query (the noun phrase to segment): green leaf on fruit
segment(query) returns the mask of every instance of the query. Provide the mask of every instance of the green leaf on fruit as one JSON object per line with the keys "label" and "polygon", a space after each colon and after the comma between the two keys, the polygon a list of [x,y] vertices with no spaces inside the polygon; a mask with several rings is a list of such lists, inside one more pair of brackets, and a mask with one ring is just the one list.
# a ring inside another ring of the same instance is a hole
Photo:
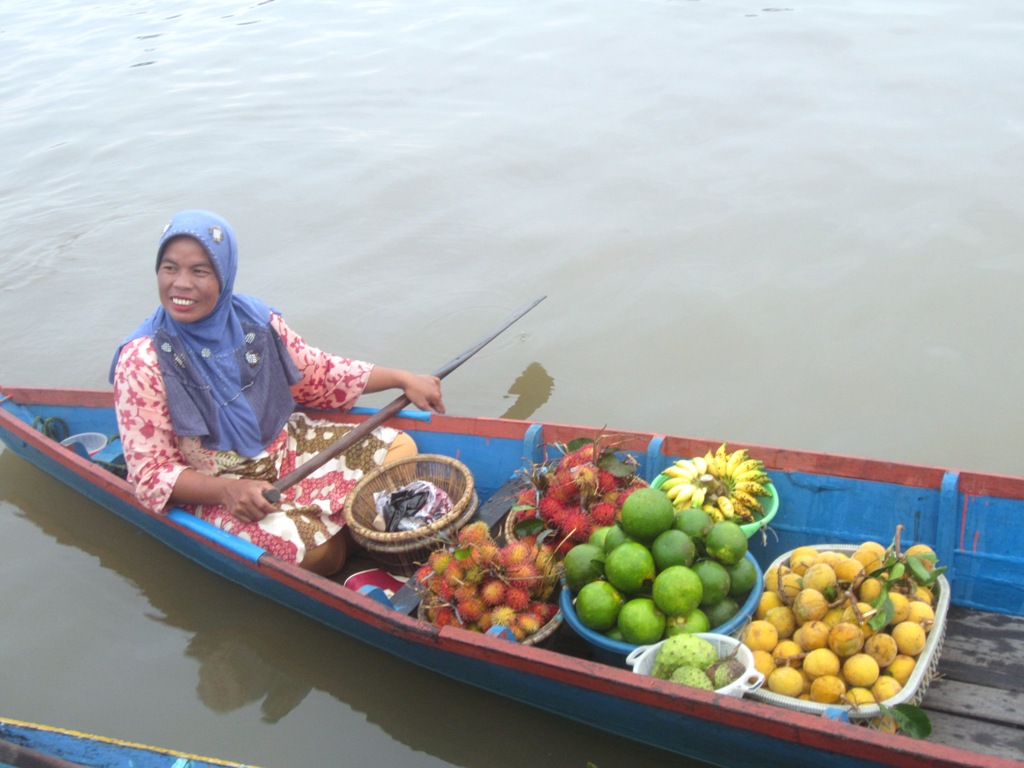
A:
{"label": "green leaf on fruit", "polygon": [[903,563],[896,562],[892,567],[890,571],[889,578],[890,581],[897,581],[903,578],[906,569]]}
{"label": "green leaf on fruit", "polygon": [[572,453],[587,445],[591,445],[595,442],[592,438],[577,438],[569,442],[566,446],[566,453]]}
{"label": "green leaf on fruit", "polygon": [[543,520],[539,518],[531,518],[519,522],[514,526],[513,530],[516,536],[520,538],[533,535],[538,534],[545,530],[546,526]]}
{"label": "green leaf on fruit", "polygon": [[607,471],[617,478],[627,477],[635,473],[635,468],[622,460],[614,453],[608,453],[601,456],[597,463],[598,467]]}
{"label": "green leaf on fruit", "polygon": [[883,590],[875,600],[871,604],[877,611],[868,621],[868,626],[876,632],[888,625],[894,615],[895,609],[887,590]]}
{"label": "green leaf on fruit", "polygon": [[891,708],[879,704],[880,711],[885,715],[891,716],[899,729],[905,734],[913,738],[924,739],[932,733],[932,727],[928,716],[921,708],[911,704],[898,704]]}

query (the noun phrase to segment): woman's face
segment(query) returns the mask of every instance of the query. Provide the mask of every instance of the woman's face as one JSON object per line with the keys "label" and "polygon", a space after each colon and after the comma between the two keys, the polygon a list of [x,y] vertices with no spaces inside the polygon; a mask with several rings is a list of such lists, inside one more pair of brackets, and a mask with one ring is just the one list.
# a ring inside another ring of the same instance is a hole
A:
{"label": "woman's face", "polygon": [[173,238],[165,247],[157,272],[159,296],[163,308],[176,322],[195,322],[209,315],[216,306],[220,293],[220,287],[216,272],[206,251],[198,241],[187,236]]}

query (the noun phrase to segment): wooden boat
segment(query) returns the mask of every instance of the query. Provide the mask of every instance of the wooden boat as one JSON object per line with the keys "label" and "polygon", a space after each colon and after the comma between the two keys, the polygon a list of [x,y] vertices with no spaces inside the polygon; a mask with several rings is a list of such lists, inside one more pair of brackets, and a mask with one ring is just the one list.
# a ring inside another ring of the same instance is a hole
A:
{"label": "wooden boat", "polygon": [[[1001,766],[1020,765],[1024,752],[1024,717],[1018,704],[1024,678],[1024,479],[758,446],[743,446],[765,462],[780,498],[780,509],[766,536],[751,540],[751,551],[762,566],[797,546],[827,542],[890,541],[897,526],[904,526],[904,541],[929,543],[947,569],[951,603],[937,679],[931,682],[923,703],[934,728],[929,739],[916,739],[752,700],[682,687],[600,661],[585,643],[519,644],[503,638],[422,622],[400,591],[389,600],[381,590],[355,591],[336,579],[320,578],[216,529],[179,509],[158,516],[137,505],[129,485],[103,464],[118,447],[112,444],[91,459],[65,447],[36,429],[46,419],[62,419],[72,432],[117,435],[111,392],[0,387],[0,437],[15,453],[214,572],[338,630],[438,673],[667,751],[724,766]],[[411,433],[422,451],[457,458],[471,469],[480,504],[477,514],[490,521],[509,510],[517,472],[544,459],[547,447],[598,434],[580,426],[447,416],[422,420],[400,411],[390,423]],[[676,458],[703,455],[716,441],[615,430],[623,451],[636,459],[640,475],[649,481]],[[344,414],[349,421],[366,417]]]}
{"label": "wooden boat", "polygon": [[85,766],[92,768],[252,768],[245,765],[60,728],[4,718],[0,718],[0,766],[18,766],[26,768],[81,768]]}

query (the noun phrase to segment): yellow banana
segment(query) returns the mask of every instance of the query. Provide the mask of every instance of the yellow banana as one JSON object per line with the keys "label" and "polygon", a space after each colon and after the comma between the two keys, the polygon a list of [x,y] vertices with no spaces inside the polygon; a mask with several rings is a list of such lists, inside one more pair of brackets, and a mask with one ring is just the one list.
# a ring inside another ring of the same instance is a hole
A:
{"label": "yellow banana", "polygon": [[671,476],[660,484],[659,489],[660,490],[666,493],[674,487],[687,483],[688,479],[687,477],[679,476]]}
{"label": "yellow banana", "polygon": [[745,481],[736,483],[733,489],[733,493],[740,492],[744,492],[756,497],[765,497],[769,495],[768,490],[760,483],[749,481]]}
{"label": "yellow banana", "polygon": [[759,472],[763,470],[763,462],[757,459],[750,459],[748,458],[741,462],[731,473],[733,477],[737,479],[746,474],[752,472]]}
{"label": "yellow banana", "polygon": [[696,487],[690,483],[682,482],[665,491],[669,499],[674,500],[684,493],[691,496]]}
{"label": "yellow banana", "polygon": [[747,451],[744,449],[739,449],[731,454],[727,460],[725,472],[730,476],[734,474],[741,463],[745,462],[747,455]]}
{"label": "yellow banana", "polygon": [[685,480],[689,480],[698,477],[697,472],[673,465],[664,469],[663,474],[673,478],[681,478]]}
{"label": "yellow banana", "polygon": [[707,472],[713,474],[717,477],[717,468],[716,464],[715,455],[709,450],[703,457],[707,466]]}
{"label": "yellow banana", "polygon": [[675,462],[673,466],[677,467],[682,470],[687,471],[695,475],[700,474],[697,468],[691,460],[685,459],[680,459]]}
{"label": "yellow banana", "polygon": [[697,470],[697,475],[699,476],[707,473],[708,469],[708,463],[704,457],[695,457],[692,462]]}
{"label": "yellow banana", "polygon": [[735,513],[733,520],[741,523],[751,522],[755,520],[755,517],[751,510],[735,500],[733,505]]}
{"label": "yellow banana", "polygon": [[752,513],[763,513],[763,505],[754,495],[742,490],[738,490],[733,493],[732,498],[734,505],[740,504]]}
{"label": "yellow banana", "polygon": [[717,506],[722,512],[726,518],[731,518],[735,516],[735,510],[732,501],[727,496],[719,496],[716,502]]}
{"label": "yellow banana", "polygon": [[724,520],[725,518],[724,514],[720,508],[712,504],[705,504],[703,508],[711,517],[714,522],[718,522]]}
{"label": "yellow banana", "polygon": [[698,485],[691,497],[690,506],[700,508],[704,505],[707,491],[704,487]]}
{"label": "yellow banana", "polygon": [[723,475],[727,464],[729,456],[726,443],[722,443],[715,453],[715,463],[716,467],[719,471],[719,476]]}

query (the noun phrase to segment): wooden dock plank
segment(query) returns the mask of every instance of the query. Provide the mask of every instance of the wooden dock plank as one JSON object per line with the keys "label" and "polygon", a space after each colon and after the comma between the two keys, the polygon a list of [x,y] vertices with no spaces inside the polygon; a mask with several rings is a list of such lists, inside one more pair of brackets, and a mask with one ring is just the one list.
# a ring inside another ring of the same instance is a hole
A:
{"label": "wooden dock plank", "polygon": [[928,714],[933,730],[928,740],[934,743],[964,748],[982,753],[1019,761],[1024,760],[1024,730],[997,725],[945,713],[928,710]]}
{"label": "wooden dock plank", "polygon": [[995,724],[1001,724],[1024,730],[1024,693],[1009,691],[943,678],[939,678],[930,683],[922,705],[927,710],[980,720]]}
{"label": "wooden dock plank", "polygon": [[1024,617],[1019,617],[973,610],[952,606],[947,616],[946,630],[939,662],[939,674],[946,678],[1002,690],[1024,693]]}

